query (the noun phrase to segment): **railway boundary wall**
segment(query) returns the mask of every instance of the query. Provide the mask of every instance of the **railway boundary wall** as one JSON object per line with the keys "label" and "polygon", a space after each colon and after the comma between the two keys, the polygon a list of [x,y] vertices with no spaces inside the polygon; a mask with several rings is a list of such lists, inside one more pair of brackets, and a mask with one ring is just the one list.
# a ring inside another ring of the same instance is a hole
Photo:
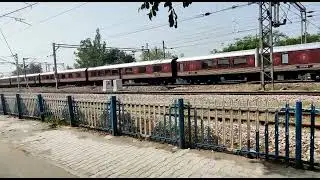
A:
{"label": "railway boundary wall", "polygon": [[44,121],[60,121],[74,127],[85,127],[105,131],[115,136],[123,135],[169,143],[184,148],[194,148],[207,149],[269,160],[279,161],[293,165],[298,168],[307,167],[312,169],[320,167],[320,131],[317,127],[316,118],[320,113],[313,104],[303,110],[301,101],[297,101],[295,106],[290,107],[288,103],[283,107],[250,107],[246,104],[232,104],[227,105],[216,103],[204,107],[184,101],[184,99],[178,99],[169,104],[153,102],[139,103],[123,101],[115,96],[105,99],[82,99],[77,96],[60,96],[41,94],[1,94],[0,114],[17,116],[20,118],[35,118]]}

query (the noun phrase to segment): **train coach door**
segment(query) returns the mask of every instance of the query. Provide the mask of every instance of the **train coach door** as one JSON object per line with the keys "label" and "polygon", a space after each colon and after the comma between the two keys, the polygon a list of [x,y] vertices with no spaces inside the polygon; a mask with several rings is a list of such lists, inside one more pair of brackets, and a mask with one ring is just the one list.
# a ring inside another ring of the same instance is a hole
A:
{"label": "train coach door", "polygon": [[119,79],[122,79],[122,69],[120,68],[118,69]]}
{"label": "train coach door", "polygon": [[177,76],[177,59],[173,59],[171,62],[171,68],[172,74],[172,78],[176,78]]}

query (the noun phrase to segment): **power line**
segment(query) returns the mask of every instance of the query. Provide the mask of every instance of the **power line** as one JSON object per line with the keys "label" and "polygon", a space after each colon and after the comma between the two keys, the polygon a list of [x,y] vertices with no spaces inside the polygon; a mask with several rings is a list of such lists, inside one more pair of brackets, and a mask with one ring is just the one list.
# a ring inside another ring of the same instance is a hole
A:
{"label": "power line", "polygon": [[[79,8],[84,5],[88,3],[89,2],[84,2],[86,3],[83,3],[67,10],[61,12],[57,14],[46,18],[42,20],[35,24],[40,24],[48,21],[58,16],[62,15],[78,8]],[[21,32],[30,28],[31,26],[28,27],[18,32]]]}
{"label": "power line", "polygon": [[[100,28],[99,30],[103,30],[109,28],[107,29],[114,27],[122,25],[128,23],[126,22],[131,22],[136,19],[140,17],[138,16],[136,17],[122,21],[121,22],[110,25],[109,26]],[[177,6],[179,4],[175,4],[172,6],[173,8]]]}
{"label": "power line", "polygon": [[[311,22],[311,21],[307,19],[306,21],[310,23],[312,25],[320,30],[320,26],[318,26]],[[299,14],[295,12],[290,9],[287,9],[290,11],[300,17],[300,14]]]}
{"label": "power line", "polygon": [[[191,17],[180,20],[179,22],[183,22],[204,17],[217,13],[227,11],[233,9],[247,6],[252,4],[238,4],[240,5],[235,5],[222,9],[215,11],[205,13],[196,15]],[[131,34],[135,34],[136,33],[145,31],[162,27],[169,25],[166,23],[167,24],[163,24],[155,26],[149,27],[147,28],[134,31],[125,33],[121,33],[110,36],[107,38],[117,37],[126,36]]]}
{"label": "power line", "polygon": [[[213,42],[225,42],[234,41],[234,39],[226,40],[224,40],[216,41],[217,38],[221,37],[220,36],[216,38],[215,39],[215,40],[206,42],[199,43],[187,45],[178,46],[174,47],[170,47],[173,49],[177,49],[187,47],[193,46],[206,45]],[[289,31],[287,32],[292,32],[298,30],[296,29],[291,30],[293,31]],[[298,22],[300,21],[295,21]]]}
{"label": "power line", "polygon": [[[218,36],[220,37],[211,37],[216,39],[218,38],[223,37],[224,37],[229,35],[241,33],[245,32],[249,32],[255,30],[257,30],[257,28],[253,28],[249,29],[243,30],[236,32],[238,33],[231,32],[233,33],[228,33],[220,35]],[[205,38],[199,39],[192,41],[182,42],[184,43],[183,44],[187,43],[200,41],[202,40],[209,39],[211,38],[207,37]],[[181,45],[183,46],[180,46],[170,47],[174,49],[178,48],[192,46],[190,45]],[[174,45],[178,45],[176,44],[171,44]],[[179,43],[180,44],[182,44],[183,43]]]}
{"label": "power line", "polygon": [[32,4],[31,4],[22,8],[12,11],[8,13],[6,13],[2,15],[0,15],[0,18],[11,14],[16,12],[20,11],[29,7],[33,7],[31,6],[35,5],[39,3],[34,3]]}
{"label": "power line", "polygon": [[10,51],[11,54],[13,58],[14,56],[14,54],[11,49],[4,34],[3,33],[2,29],[0,27],[0,31],[4,40],[5,40],[6,45]]}
{"label": "power line", "polygon": [[50,20],[51,19],[52,19],[58,16],[62,15],[78,8],[79,8],[84,5],[88,3],[89,2],[84,2],[86,3],[83,3],[67,10],[59,13],[53,16],[51,16],[45,19],[40,21],[39,24],[42,23],[43,23]]}

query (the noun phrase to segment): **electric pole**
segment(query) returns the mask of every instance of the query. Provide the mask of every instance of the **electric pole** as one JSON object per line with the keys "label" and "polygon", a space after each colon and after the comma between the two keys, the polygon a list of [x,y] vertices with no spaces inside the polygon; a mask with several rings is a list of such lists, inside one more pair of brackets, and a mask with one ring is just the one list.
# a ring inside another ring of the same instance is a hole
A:
{"label": "electric pole", "polygon": [[165,46],[164,41],[162,41],[163,47],[163,58],[165,59],[166,58],[165,51]]}
{"label": "electric pole", "polygon": [[58,89],[58,81],[57,70],[56,55],[56,45],[57,44],[53,43],[53,51],[54,65],[54,75],[56,83],[56,89]]}
{"label": "electric pole", "polygon": [[23,64],[24,74],[24,78],[26,82],[26,83],[28,87],[28,81],[26,77],[26,71],[25,60],[28,58],[23,58]]}
{"label": "electric pole", "polygon": [[17,81],[18,91],[20,88],[20,82],[19,73],[20,75],[19,70],[18,57],[18,56],[16,53],[14,56],[16,62],[17,76]]}
{"label": "electric pole", "polygon": [[150,57],[150,50],[148,46],[148,43],[146,43],[146,48],[148,52],[148,60],[150,61],[151,60]]}

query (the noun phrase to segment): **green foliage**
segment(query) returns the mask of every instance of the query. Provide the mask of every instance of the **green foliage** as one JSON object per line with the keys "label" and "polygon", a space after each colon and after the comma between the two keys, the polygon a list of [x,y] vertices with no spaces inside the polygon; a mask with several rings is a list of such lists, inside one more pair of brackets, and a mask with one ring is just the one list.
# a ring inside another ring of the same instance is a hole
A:
{"label": "green foliage", "polygon": [[115,48],[108,49],[106,46],[106,42],[101,40],[101,36],[99,32],[99,29],[97,29],[95,38],[92,42],[90,38],[85,39],[80,42],[80,46],[74,54],[76,55],[76,62],[74,65],[75,68],[83,68],[101,66],[108,64],[115,64],[133,62],[135,61],[135,58],[118,49],[113,49]]}
{"label": "green foliage", "polygon": [[[39,64],[31,63],[28,65],[26,65],[26,74],[28,74],[41,73],[42,71],[41,65]],[[23,67],[22,65],[18,67],[19,73],[19,75],[24,75]],[[17,75],[17,70],[15,70],[11,73],[14,75]]]}
{"label": "green foliage", "polygon": [[[155,47],[156,48],[150,49],[149,53],[145,51],[140,55],[140,57],[142,61],[155,60],[164,59],[164,55],[163,57],[164,53],[163,50],[159,49]],[[166,52],[166,56],[165,57],[168,58],[172,58],[174,55],[172,53],[168,52]],[[149,58],[150,56],[150,60]]]}
{"label": "green foliage", "polygon": [[66,68],[67,70],[72,69],[73,69],[71,66],[67,65]]}
{"label": "green foliage", "polygon": [[[150,20],[151,20],[153,19],[151,18],[156,16],[158,11],[159,11],[159,6],[161,2],[144,2],[138,10],[139,11],[145,9],[149,10],[149,13],[147,14]],[[177,21],[178,17],[176,13],[174,8],[173,7],[172,2],[167,2],[169,1],[165,2],[164,3],[164,8],[168,8],[169,15],[168,16],[169,26],[171,27],[175,26],[173,27],[177,28]],[[183,6],[184,8],[189,6],[192,2],[183,2]]]}
{"label": "green foliage", "polygon": [[[253,36],[249,35],[242,38],[237,38],[235,42],[230,44],[226,47],[223,48],[222,51],[219,51],[215,49],[210,52],[211,54],[219,52],[227,52],[234,51],[243,50],[254,49],[259,46],[259,41],[258,36]],[[273,41],[275,46],[280,46],[291,45],[300,44],[301,42],[301,36],[295,37],[289,37],[282,33],[278,31],[274,31],[273,34]],[[316,33],[318,34],[307,35],[307,43],[316,42],[320,42],[320,33]]]}

